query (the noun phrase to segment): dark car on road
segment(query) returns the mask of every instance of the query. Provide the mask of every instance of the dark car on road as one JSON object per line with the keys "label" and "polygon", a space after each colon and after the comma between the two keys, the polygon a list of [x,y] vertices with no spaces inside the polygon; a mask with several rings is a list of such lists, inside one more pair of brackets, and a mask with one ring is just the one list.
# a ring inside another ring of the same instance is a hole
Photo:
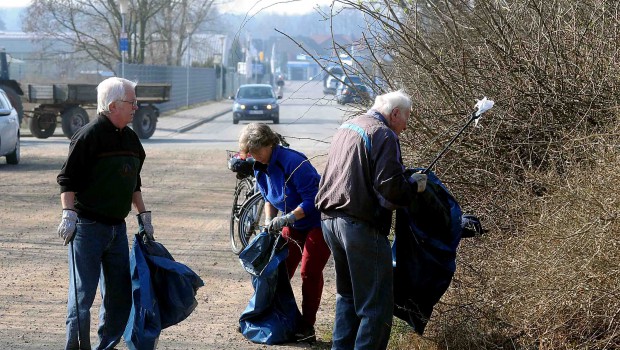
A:
{"label": "dark car on road", "polygon": [[18,114],[15,108],[11,104],[7,95],[4,90],[0,89],[0,157],[5,156],[7,164],[18,164],[20,160],[20,143],[19,120]]}
{"label": "dark car on road", "polygon": [[237,125],[240,120],[271,120],[275,124],[279,124],[279,105],[277,99],[282,98],[276,95],[271,85],[265,84],[246,84],[240,86],[234,98],[233,111],[233,123]]}
{"label": "dark car on road", "polygon": [[340,84],[337,90],[336,95],[336,99],[339,104],[356,103],[366,103],[372,100],[373,96],[372,90],[363,84],[356,84],[348,85]]}
{"label": "dark car on road", "polygon": [[343,69],[338,66],[330,66],[332,67],[327,67],[323,73],[323,94],[335,94],[338,82],[343,79],[340,78],[344,73]]}

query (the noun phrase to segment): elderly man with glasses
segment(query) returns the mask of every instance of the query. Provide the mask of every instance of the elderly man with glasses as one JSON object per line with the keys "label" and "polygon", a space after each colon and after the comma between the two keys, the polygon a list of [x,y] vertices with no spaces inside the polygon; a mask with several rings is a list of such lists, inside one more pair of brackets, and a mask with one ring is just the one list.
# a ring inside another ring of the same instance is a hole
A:
{"label": "elderly man with glasses", "polygon": [[146,210],[142,197],[140,173],[145,159],[145,152],[136,133],[127,126],[132,120],[137,107],[135,89],[136,83],[122,78],[112,77],[101,82],[97,87],[98,115],[94,120],[77,131],[71,139],[68,156],[57,178],[61,193],[62,219],[57,231],[65,245],[70,244],[68,251],[69,260],[69,285],[68,310],[66,322],[66,349],[90,349],[90,311],[99,281],[102,298],[98,333],[99,343],[96,349],[112,349],[120,341],[131,310],[132,292],[129,264],[129,253],[125,219],[133,206],[137,212],[138,223],[145,233],[144,240],[153,240],[153,230],[150,211]]}

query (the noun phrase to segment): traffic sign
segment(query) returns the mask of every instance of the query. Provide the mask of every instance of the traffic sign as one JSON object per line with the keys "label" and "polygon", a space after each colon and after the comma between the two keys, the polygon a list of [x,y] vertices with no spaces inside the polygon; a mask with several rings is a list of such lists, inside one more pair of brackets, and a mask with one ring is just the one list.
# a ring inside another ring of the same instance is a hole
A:
{"label": "traffic sign", "polygon": [[128,50],[128,42],[127,33],[123,32],[121,32],[120,35],[120,50],[123,52],[127,52]]}

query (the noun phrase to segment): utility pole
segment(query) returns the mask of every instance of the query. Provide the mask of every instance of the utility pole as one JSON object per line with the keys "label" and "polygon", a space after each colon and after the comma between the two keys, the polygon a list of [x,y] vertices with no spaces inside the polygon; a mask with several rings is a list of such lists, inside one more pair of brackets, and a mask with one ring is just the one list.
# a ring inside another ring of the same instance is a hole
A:
{"label": "utility pole", "polygon": [[120,47],[121,61],[121,77],[124,78],[125,76],[125,54],[128,50],[128,40],[126,31],[125,26],[125,18],[129,5],[129,0],[119,0],[121,19]]}

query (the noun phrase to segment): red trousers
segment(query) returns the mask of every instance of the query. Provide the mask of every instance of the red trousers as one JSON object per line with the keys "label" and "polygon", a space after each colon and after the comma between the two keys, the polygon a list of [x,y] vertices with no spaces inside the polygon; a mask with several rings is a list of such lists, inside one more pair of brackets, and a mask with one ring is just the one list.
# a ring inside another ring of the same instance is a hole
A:
{"label": "red trousers", "polygon": [[307,230],[298,230],[287,227],[282,228],[282,236],[287,238],[289,253],[286,262],[289,278],[293,277],[298,266],[301,260],[302,296],[302,316],[304,321],[310,326],[314,326],[316,320],[316,316],[320,303],[324,283],[323,276],[323,270],[328,260],[331,253],[329,248],[324,240],[321,228],[317,227]]}

